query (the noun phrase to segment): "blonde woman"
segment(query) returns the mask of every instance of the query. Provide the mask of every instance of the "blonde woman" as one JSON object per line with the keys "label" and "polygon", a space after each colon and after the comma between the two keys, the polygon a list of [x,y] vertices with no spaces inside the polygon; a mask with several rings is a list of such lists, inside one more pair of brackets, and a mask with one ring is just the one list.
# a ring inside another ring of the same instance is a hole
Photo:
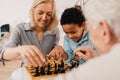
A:
{"label": "blonde woman", "polygon": [[58,44],[59,40],[59,29],[56,27],[58,23],[56,15],[55,5],[54,0],[34,0],[30,10],[30,15],[31,21],[27,23],[24,23],[18,24],[12,32],[9,40],[5,46],[1,49],[0,53],[1,59],[10,60],[11,60],[21,55],[27,63],[36,67],[38,66],[42,66],[45,61],[45,57],[44,55],[48,54]]}

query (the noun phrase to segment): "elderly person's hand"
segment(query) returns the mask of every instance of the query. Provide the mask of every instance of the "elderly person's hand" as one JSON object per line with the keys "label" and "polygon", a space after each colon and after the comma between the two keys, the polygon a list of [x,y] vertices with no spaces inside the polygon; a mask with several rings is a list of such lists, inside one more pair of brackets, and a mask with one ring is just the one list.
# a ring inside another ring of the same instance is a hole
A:
{"label": "elderly person's hand", "polygon": [[67,54],[62,47],[63,46],[56,46],[47,56],[48,58],[52,58],[52,57],[57,60],[64,59],[66,60],[67,58]]}
{"label": "elderly person's hand", "polygon": [[98,56],[90,46],[84,46],[80,47],[75,50],[74,51],[75,55],[79,56],[79,59],[81,59],[81,58],[85,60],[86,61],[94,57]]}
{"label": "elderly person's hand", "polygon": [[19,54],[22,55],[22,56],[28,64],[33,65],[35,67],[42,66],[46,60],[44,55],[43,54],[36,46],[30,45],[25,45],[17,47],[19,48]]}

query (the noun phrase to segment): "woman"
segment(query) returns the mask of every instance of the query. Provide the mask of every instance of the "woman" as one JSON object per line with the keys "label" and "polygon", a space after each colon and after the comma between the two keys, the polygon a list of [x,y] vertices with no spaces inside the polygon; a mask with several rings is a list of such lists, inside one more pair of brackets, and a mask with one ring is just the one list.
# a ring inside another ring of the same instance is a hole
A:
{"label": "woman", "polygon": [[56,15],[55,5],[54,0],[34,0],[31,8],[30,13],[31,21],[28,23],[22,23],[16,26],[14,30],[13,32],[12,30],[11,36],[8,42],[1,50],[1,58],[4,59],[11,60],[16,57],[21,55],[27,63],[34,66],[34,67],[41,66],[42,66],[45,61],[45,56],[43,56],[47,54],[58,44],[59,40],[59,29],[56,27],[58,23]]}

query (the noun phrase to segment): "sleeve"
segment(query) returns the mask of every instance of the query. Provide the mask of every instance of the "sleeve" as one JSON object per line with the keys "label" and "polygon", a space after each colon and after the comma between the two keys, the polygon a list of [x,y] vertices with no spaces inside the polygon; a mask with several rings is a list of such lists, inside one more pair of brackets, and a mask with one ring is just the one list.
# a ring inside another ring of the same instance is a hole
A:
{"label": "sleeve", "polygon": [[13,47],[15,47],[19,45],[20,43],[20,31],[17,26],[11,31],[11,32],[9,40],[5,43],[5,44],[0,50],[0,59],[2,59],[2,56],[6,48]]}
{"label": "sleeve", "polygon": [[58,27],[56,28],[55,29],[55,35],[56,33],[55,41],[55,45],[56,47],[59,43],[60,39],[60,32]]}
{"label": "sleeve", "polygon": [[76,55],[73,54],[73,50],[71,48],[69,40],[66,35],[64,38],[63,47],[64,51],[68,54],[68,60],[67,58],[66,62],[70,62],[74,57]]}

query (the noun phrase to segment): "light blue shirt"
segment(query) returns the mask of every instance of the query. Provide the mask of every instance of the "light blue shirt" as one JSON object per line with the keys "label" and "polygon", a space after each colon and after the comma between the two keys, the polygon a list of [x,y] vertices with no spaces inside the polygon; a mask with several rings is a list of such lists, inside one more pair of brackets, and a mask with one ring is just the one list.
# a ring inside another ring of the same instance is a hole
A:
{"label": "light blue shirt", "polygon": [[[87,30],[84,30],[82,38],[77,42],[72,41],[71,39],[66,36],[65,35],[64,40],[63,47],[65,51],[68,55],[68,60],[67,58],[66,62],[70,62],[74,57],[75,56],[73,52],[75,49],[81,46],[90,46],[94,51],[95,49],[96,54],[97,52],[97,51],[93,44],[91,43],[90,39],[89,35],[90,36]],[[85,61],[86,60],[80,59],[80,63],[84,63]]]}

